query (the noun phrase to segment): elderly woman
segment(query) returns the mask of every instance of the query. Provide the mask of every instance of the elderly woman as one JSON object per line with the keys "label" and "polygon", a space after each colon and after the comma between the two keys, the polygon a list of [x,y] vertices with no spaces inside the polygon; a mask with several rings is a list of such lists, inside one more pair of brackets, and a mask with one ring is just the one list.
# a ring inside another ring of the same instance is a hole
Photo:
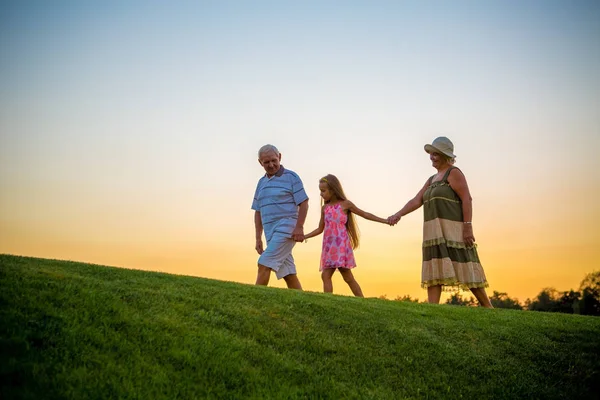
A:
{"label": "elderly woman", "polygon": [[424,205],[422,286],[428,290],[428,303],[439,303],[443,286],[452,286],[470,290],[474,294],[481,306],[493,308],[485,290],[488,285],[483,268],[480,263],[476,248],[472,224],[472,201],[466,180],[461,170],[453,166],[455,159],[453,143],[447,137],[438,137],[430,144],[425,145],[425,151],[429,153],[431,162],[437,173],[428,179],[417,195],[395,214],[388,218],[389,223],[396,224],[402,217]]}

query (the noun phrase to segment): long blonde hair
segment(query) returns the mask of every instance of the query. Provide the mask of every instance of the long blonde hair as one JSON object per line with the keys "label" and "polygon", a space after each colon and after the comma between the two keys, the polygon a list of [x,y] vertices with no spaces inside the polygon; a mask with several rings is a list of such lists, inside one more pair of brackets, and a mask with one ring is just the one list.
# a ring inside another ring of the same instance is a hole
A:
{"label": "long blonde hair", "polygon": [[[347,200],[346,195],[345,195],[341,184],[338,178],[335,175],[329,174],[319,180],[319,182],[325,183],[336,197],[338,200],[342,201]],[[352,245],[352,248],[355,249],[359,247],[360,237],[360,233],[359,229],[352,212],[348,210],[348,216],[346,224],[346,228]]]}

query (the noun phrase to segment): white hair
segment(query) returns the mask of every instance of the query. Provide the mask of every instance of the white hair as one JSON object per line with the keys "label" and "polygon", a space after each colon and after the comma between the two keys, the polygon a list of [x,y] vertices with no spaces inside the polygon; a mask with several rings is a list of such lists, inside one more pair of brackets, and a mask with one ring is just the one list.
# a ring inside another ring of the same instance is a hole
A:
{"label": "white hair", "polygon": [[258,157],[260,158],[262,154],[273,152],[278,155],[279,155],[279,151],[278,150],[275,146],[270,144],[267,144],[263,146],[258,150]]}

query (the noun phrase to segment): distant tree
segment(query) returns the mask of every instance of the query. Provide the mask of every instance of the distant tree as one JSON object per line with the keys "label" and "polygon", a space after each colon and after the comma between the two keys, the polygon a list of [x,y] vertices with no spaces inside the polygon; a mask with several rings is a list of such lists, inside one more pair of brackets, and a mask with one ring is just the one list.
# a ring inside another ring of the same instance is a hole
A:
{"label": "distant tree", "polygon": [[600,316],[600,271],[594,271],[596,272],[589,273],[581,282],[579,290],[581,294],[581,297],[579,301],[579,312],[584,315],[589,315]]}
{"label": "distant tree", "polygon": [[558,311],[564,313],[575,313],[580,314],[580,301],[581,293],[570,290],[571,291],[566,291],[562,294],[558,300]]}
{"label": "distant tree", "polygon": [[544,288],[538,295],[534,300],[527,300],[526,305],[527,309],[533,311],[537,311],[558,312],[560,308],[558,304],[558,291],[554,288]]}
{"label": "distant tree", "polygon": [[379,299],[388,300],[387,295],[385,294],[378,296]]}
{"label": "distant tree", "polygon": [[517,299],[513,299],[508,296],[507,293],[503,292],[494,291],[492,296],[490,298],[492,305],[496,308],[518,309],[520,310],[523,308]]}
{"label": "distant tree", "polygon": [[393,300],[400,301],[405,301],[417,303],[419,302],[418,298],[414,298],[414,299],[409,295],[405,295],[403,296],[398,296]]}
{"label": "distant tree", "polygon": [[533,301],[530,300],[526,301],[526,306],[528,310],[537,311],[571,313],[580,313],[580,301],[581,293],[571,290],[560,293],[554,288],[544,288]]}
{"label": "distant tree", "polygon": [[446,301],[446,304],[464,306],[473,306],[477,305],[475,300],[472,296],[468,299],[462,297],[462,296],[459,292],[455,292],[457,293],[453,293]]}

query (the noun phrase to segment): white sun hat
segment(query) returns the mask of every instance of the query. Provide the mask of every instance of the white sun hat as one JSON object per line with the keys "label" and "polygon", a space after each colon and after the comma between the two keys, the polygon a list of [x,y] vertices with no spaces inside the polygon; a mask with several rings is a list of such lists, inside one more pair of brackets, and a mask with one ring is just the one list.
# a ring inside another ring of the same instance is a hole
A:
{"label": "white sun hat", "polygon": [[454,149],[453,143],[446,137],[436,137],[431,144],[427,144],[423,147],[427,153],[435,152],[443,154],[451,158],[455,158],[457,156],[453,153]]}

